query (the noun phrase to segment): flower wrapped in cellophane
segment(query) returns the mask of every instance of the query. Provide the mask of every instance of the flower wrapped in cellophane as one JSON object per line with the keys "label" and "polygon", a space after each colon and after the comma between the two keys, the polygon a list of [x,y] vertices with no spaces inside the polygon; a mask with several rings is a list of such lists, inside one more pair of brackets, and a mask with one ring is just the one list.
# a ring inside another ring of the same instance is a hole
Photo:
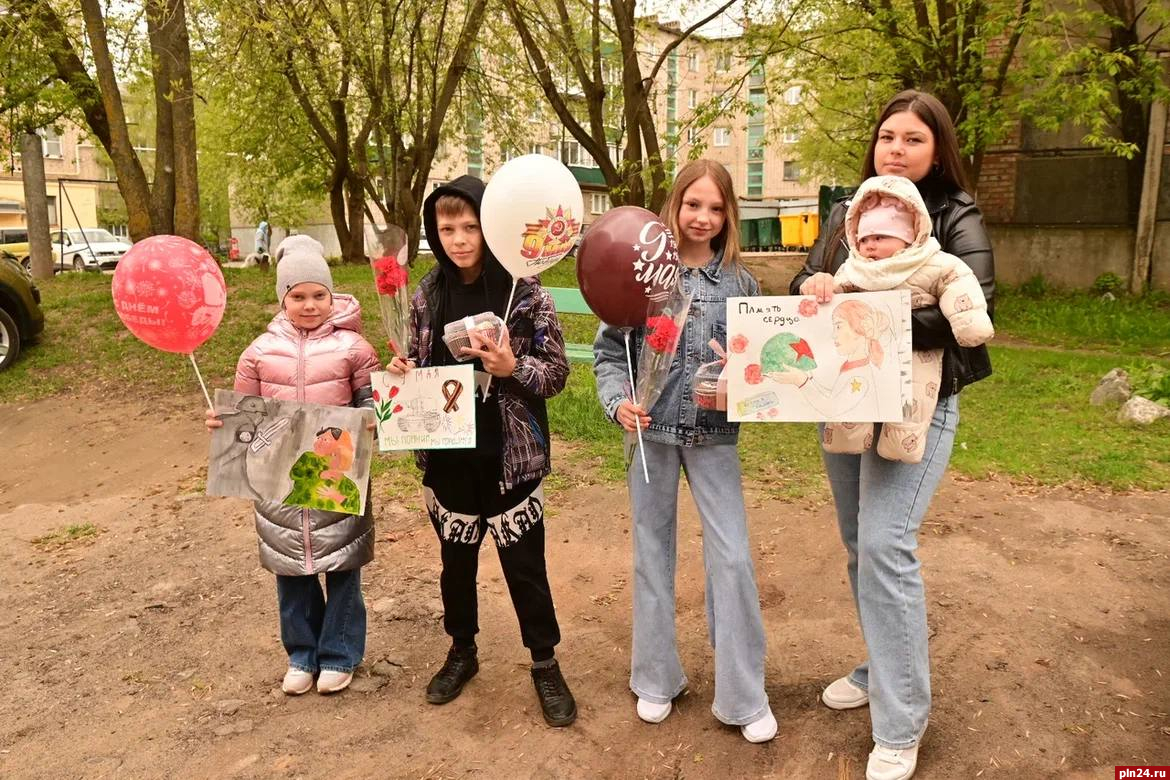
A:
{"label": "flower wrapped in cellophane", "polygon": [[[665,297],[651,300],[638,358],[636,377],[634,381],[634,402],[648,413],[662,395],[689,311],[693,295],[683,291],[681,284],[676,284]],[[640,428],[633,434],[626,434],[627,465],[631,458],[634,445],[641,443],[641,432]],[[649,482],[644,453],[642,457],[644,477]]]}
{"label": "flower wrapped in cellophane", "polygon": [[396,356],[405,357],[409,342],[410,331],[408,281],[409,276],[407,235],[401,228],[389,224],[382,228],[368,224],[366,240],[377,291],[380,311],[390,347]]}

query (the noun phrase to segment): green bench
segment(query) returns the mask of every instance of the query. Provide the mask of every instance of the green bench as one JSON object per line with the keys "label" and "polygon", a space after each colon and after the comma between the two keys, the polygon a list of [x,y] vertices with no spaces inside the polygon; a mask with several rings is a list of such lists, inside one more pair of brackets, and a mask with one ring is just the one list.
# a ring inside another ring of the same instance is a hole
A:
{"label": "green bench", "polygon": [[[568,288],[546,287],[552,298],[558,314],[593,314],[579,290],[575,288]],[[594,359],[592,344],[566,343],[566,353],[570,362],[592,363]]]}

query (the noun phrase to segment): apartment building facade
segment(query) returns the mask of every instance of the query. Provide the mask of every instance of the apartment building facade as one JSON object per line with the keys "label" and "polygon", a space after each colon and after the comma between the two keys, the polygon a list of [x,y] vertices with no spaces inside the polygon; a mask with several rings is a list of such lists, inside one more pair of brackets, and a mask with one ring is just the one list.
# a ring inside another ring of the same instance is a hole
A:
{"label": "apartment building facade", "polygon": [[[127,235],[124,219],[118,219],[119,213],[124,213],[124,206],[107,170],[101,165],[97,151],[82,129],[71,123],[58,128],[48,127],[39,130],[45,169],[45,183],[50,229],[105,227],[123,238]],[[0,227],[20,227],[27,224],[19,137],[4,138],[4,157],[0,164]]]}

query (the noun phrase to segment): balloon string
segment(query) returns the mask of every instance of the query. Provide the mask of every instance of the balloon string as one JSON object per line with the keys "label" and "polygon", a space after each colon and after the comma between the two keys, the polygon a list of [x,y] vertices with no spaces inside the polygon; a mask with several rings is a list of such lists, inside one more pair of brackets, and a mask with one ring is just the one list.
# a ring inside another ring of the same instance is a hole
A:
{"label": "balloon string", "polygon": [[194,369],[201,388],[209,409],[214,412],[214,407],[209,396],[207,389],[196,362],[194,358],[193,352],[187,354]]}
{"label": "balloon string", "polygon": [[[506,331],[507,325],[508,314],[517,288],[518,280],[514,278],[510,293],[504,310],[503,321],[503,326]],[[491,383],[493,377],[489,375],[488,382],[484,385],[483,398],[485,401],[490,391]]]}
{"label": "balloon string", "polygon": [[505,308],[503,318],[506,326],[508,315],[518,284],[517,280],[514,277],[512,287]]}
{"label": "balloon string", "polygon": [[[637,402],[630,347],[629,343],[630,329],[626,327],[624,334],[627,358],[627,364],[631,386],[631,401],[636,407]],[[641,423],[641,419],[639,415],[635,414],[635,426],[644,476],[645,483],[650,484],[648,470],[642,437]]]}

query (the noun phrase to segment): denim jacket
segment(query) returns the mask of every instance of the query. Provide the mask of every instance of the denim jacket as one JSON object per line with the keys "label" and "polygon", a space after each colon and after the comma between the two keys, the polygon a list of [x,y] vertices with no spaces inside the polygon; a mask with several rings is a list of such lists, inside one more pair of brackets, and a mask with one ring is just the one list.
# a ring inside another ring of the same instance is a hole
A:
{"label": "denim jacket", "polygon": [[[726,412],[698,408],[693,399],[691,385],[699,365],[719,359],[708,343],[713,338],[726,348],[726,299],[730,297],[760,295],[760,288],[756,279],[740,264],[724,269],[720,250],[707,265],[700,268],[680,267],[679,282],[685,292],[693,293],[692,304],[661,396],[650,411],[651,423],[643,433],[644,441],[686,446],[709,444],[735,444],[738,437],[738,424],[727,421]],[[607,416],[616,423],[616,407],[631,396],[626,359],[623,329],[601,324],[594,343],[594,367],[599,398]],[[644,328],[634,328],[630,335],[631,360],[636,370]]]}

